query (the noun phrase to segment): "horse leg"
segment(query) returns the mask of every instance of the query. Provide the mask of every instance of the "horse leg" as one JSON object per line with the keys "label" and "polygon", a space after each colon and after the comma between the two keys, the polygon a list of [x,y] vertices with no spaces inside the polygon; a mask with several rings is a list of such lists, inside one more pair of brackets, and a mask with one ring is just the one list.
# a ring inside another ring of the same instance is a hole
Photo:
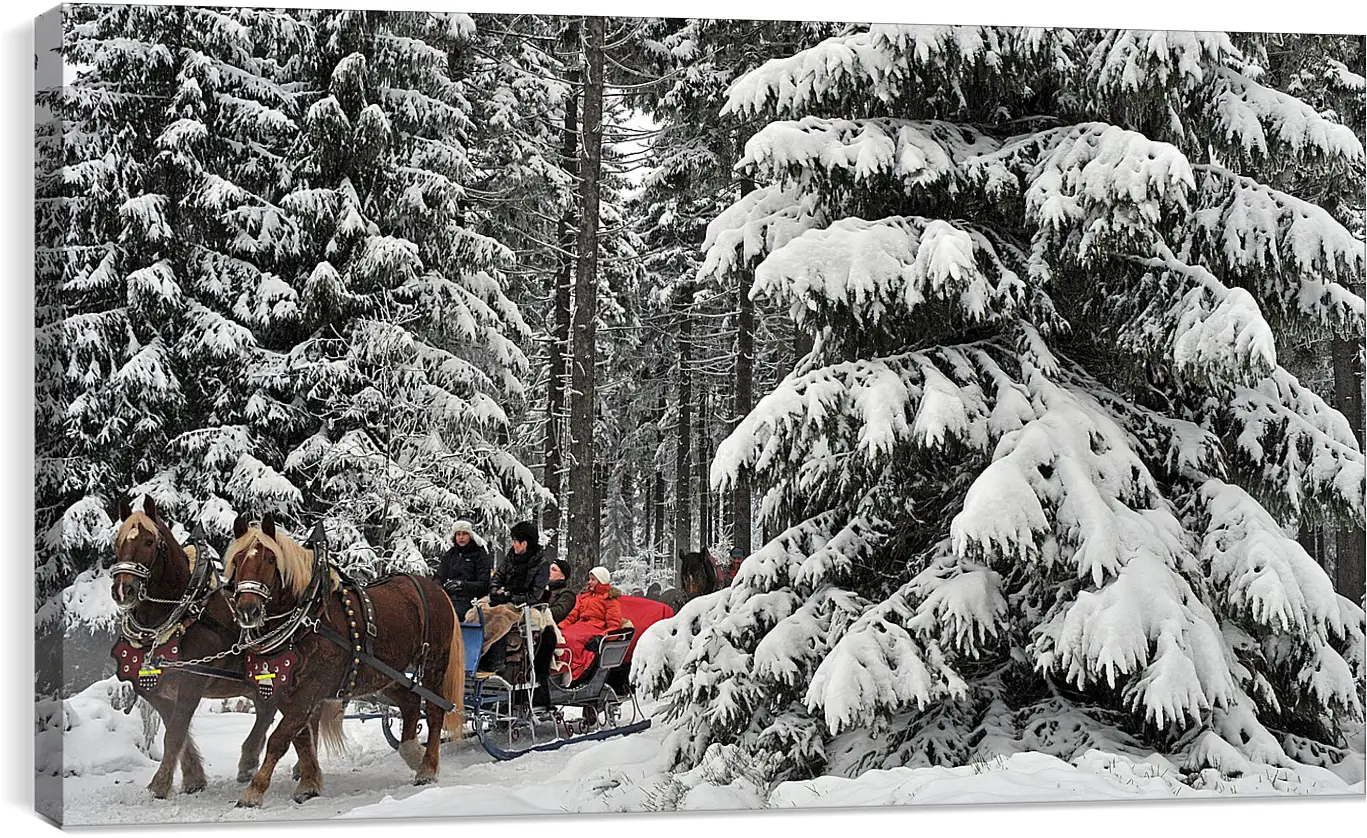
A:
{"label": "horse leg", "polygon": [[[441,708],[429,700],[426,704],[426,716],[428,727],[428,734],[425,752],[414,781],[414,785],[425,785],[436,781],[439,768],[439,751],[446,713]],[[430,687],[440,689],[440,682]]]}
{"label": "horse leg", "polygon": [[315,745],[318,741],[317,729],[319,724],[319,717],[322,705],[318,704],[310,716],[308,723],[295,737],[293,742],[298,759],[294,768],[295,777],[298,781],[293,797],[295,803],[303,803],[321,793],[323,785],[321,768],[318,762]]}
{"label": "horse leg", "polygon": [[164,727],[163,748],[163,756],[158,768],[147,787],[157,799],[165,799],[171,793],[175,770],[180,753],[171,749],[171,732],[176,702],[160,694],[141,696],[151,704],[161,719]]}
{"label": "horse leg", "polygon": [[176,685],[175,696],[169,716],[164,717],[165,733],[163,744],[163,762],[148,787],[156,798],[164,799],[170,795],[176,765],[180,760],[188,742],[192,744],[187,755],[187,762],[182,766],[185,791],[191,793],[202,790],[206,783],[198,752],[189,736],[190,720],[198,706],[202,690],[199,685],[183,680]]}
{"label": "horse leg", "polygon": [[271,723],[276,715],[276,704],[272,701],[265,701],[257,698],[253,699],[255,707],[255,722],[242,746],[238,767],[237,782],[247,782],[251,780],[259,764],[262,749]]}
{"label": "horse leg", "polygon": [[[181,753],[180,761],[182,776],[182,793],[189,794],[194,794],[203,790],[207,785],[202,759],[194,740],[188,733],[189,720],[187,718],[187,731]],[[194,705],[199,705],[197,700]]]}
{"label": "horse leg", "polygon": [[273,771],[280,760],[301,731],[306,731],[309,719],[309,710],[296,704],[288,707],[280,706],[282,718],[268,738],[264,760],[248,787],[244,790],[237,803],[237,807],[259,807],[265,794],[269,787]]}
{"label": "horse leg", "polygon": [[400,755],[412,770],[418,770],[422,760],[421,752],[416,741],[416,730],[419,716],[420,700],[415,694],[401,687],[394,687],[384,692],[399,709],[402,721],[400,744],[398,750]]}
{"label": "horse leg", "polygon": [[[319,716],[315,713],[310,719],[308,727],[310,732],[311,741],[315,746],[319,741],[318,736]],[[300,780],[302,775],[302,753],[296,745],[296,756],[299,757],[296,761],[292,769],[291,776],[296,781]]]}

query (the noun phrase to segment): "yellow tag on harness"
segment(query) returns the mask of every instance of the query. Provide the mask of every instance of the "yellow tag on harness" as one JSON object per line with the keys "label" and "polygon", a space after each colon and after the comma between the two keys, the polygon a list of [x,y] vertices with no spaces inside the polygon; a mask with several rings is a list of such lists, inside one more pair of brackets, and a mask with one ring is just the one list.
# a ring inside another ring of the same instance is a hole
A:
{"label": "yellow tag on harness", "polygon": [[162,673],[162,669],[157,668],[155,669],[140,669],[138,673],[140,677],[144,677],[152,675],[158,675]]}
{"label": "yellow tag on harness", "polygon": [[272,679],[276,678],[276,673],[261,673],[254,676],[258,681]]}

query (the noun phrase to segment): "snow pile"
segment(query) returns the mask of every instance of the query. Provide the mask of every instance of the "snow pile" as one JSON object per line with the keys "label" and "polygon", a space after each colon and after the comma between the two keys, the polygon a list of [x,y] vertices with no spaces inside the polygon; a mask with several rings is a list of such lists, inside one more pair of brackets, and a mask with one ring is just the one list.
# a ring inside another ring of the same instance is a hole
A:
{"label": "snow pile", "polygon": [[[67,752],[122,754],[126,764],[68,776],[65,815],[67,825],[124,823],[399,818],[439,818],[541,814],[729,810],[837,806],[865,806],[1254,796],[1363,794],[1362,728],[1348,732],[1349,748],[1323,754],[1316,765],[1294,761],[1280,767],[1250,763],[1241,774],[1190,765],[1181,755],[1156,754],[1129,741],[1097,735],[1097,723],[1061,706],[1000,729],[989,725],[976,752],[945,767],[917,761],[862,770],[837,769],[813,780],[766,784],[757,760],[734,745],[711,744],[691,771],[673,773],[668,757],[676,737],[687,735],[658,716],[662,704],[641,706],[656,722],[646,732],[503,762],[493,761],[473,740],[444,745],[438,786],[412,787],[411,774],[385,742],[373,722],[347,721],[348,754],[321,754],[326,786],[323,796],[301,807],[288,802],[290,757],[277,771],[265,809],[245,810],[231,806],[242,786],[233,780],[239,747],[254,719],[250,713],[214,713],[220,702],[203,702],[191,726],[208,771],[209,789],[193,798],[178,797],[174,808],[151,799],[143,786],[155,766],[125,740],[91,736],[94,706],[121,717],[106,698],[107,681],[70,701],[85,715],[67,735],[86,737],[68,742]],[[1059,748],[1042,729],[1056,721],[1067,729],[1086,728],[1076,742]],[[849,735],[868,743],[867,731]]]}
{"label": "snow pile", "polygon": [[958,767],[899,768],[869,771],[853,779],[828,776],[809,781],[781,783],[768,799],[775,808],[797,808],[1031,802],[1215,797],[1232,795],[1255,796],[1326,794],[1362,794],[1363,783],[1349,784],[1326,769],[1300,765],[1294,770],[1264,766],[1236,778],[1208,768],[1186,783],[1178,767],[1157,753],[1140,759],[1091,749],[1071,763],[1043,753],[1030,752],[980,761]]}
{"label": "snow pile", "polygon": [[161,758],[160,723],[150,705],[132,698],[130,686],[111,677],[94,683],[76,695],[64,700],[45,699],[36,703],[35,772],[41,774],[72,776],[101,775],[124,771],[140,771],[154,765]]}

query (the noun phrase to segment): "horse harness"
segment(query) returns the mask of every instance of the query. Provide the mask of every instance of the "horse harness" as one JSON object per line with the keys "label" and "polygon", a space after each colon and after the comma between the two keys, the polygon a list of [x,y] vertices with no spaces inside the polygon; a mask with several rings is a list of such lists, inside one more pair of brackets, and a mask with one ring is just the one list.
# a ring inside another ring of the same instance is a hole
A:
{"label": "horse harness", "polygon": [[[167,600],[148,596],[141,590],[133,604],[121,609],[120,640],[110,652],[115,661],[117,679],[132,683],[137,690],[148,693],[155,691],[165,668],[179,669],[198,675],[234,680],[240,677],[235,671],[205,665],[232,652],[190,661],[180,661],[180,645],[186,630],[198,621],[223,635],[231,629],[204,613],[210,599],[221,586],[208,558],[197,558],[187,586],[178,600]],[[134,615],[135,606],[143,602],[172,605],[171,612],[156,627],[143,626]],[[150,578],[151,568],[135,562],[123,561],[110,566],[110,575],[129,574],[145,582]],[[155,561],[167,559],[167,543],[158,535]]]}
{"label": "horse harness", "polygon": [[[423,617],[423,641],[412,678],[373,655],[373,645],[378,633],[374,605],[365,585],[360,584],[339,568],[324,561],[321,550],[316,550],[312,579],[295,608],[281,617],[284,621],[280,627],[259,638],[253,638],[245,629],[240,644],[246,651],[246,679],[254,682],[263,698],[270,698],[276,690],[291,687],[299,659],[294,647],[302,632],[313,632],[335,644],[350,656],[348,668],[333,698],[344,701],[353,697],[362,662],[449,713],[455,705],[420,684],[422,669],[430,644],[427,640],[429,604],[421,585],[413,575],[402,574],[374,581],[372,587],[400,578],[408,579],[418,593]],[[324,621],[329,593],[320,582],[326,578],[335,579],[335,592],[340,596],[345,616],[345,635]],[[248,581],[235,585],[236,592],[248,591],[269,599],[270,589],[265,584]]]}

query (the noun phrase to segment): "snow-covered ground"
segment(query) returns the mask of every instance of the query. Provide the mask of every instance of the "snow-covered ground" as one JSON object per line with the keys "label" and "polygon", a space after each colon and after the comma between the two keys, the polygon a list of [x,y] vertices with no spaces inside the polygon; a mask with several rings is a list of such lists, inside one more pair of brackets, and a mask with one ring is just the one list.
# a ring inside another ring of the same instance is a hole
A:
{"label": "snow-covered ground", "polygon": [[[127,715],[110,705],[112,683],[106,680],[69,700],[66,739],[66,825],[79,825],[399,818],[740,809],[1132,800],[1243,796],[1364,795],[1360,772],[1355,783],[1325,769],[1277,770],[1230,779],[1212,773],[1191,785],[1181,782],[1177,768],[1157,754],[1141,761],[1091,750],[1071,764],[1041,753],[1026,753],[957,768],[898,769],[868,772],[854,779],[826,778],[782,784],[767,794],[746,779],[723,750],[690,773],[672,775],[664,757],[669,727],[658,723],[646,732],[597,743],[585,743],[508,762],[495,762],[472,740],[444,745],[439,783],[421,789],[411,785],[411,772],[385,741],[377,721],[346,721],[350,752],[346,756],[323,754],[324,795],[301,805],[290,800],[292,753],[281,763],[262,810],[235,809],[240,786],[234,779],[238,750],[254,718],[248,713],[220,712],[221,703],[204,701],[192,729],[205,760],[210,785],[201,794],[154,801],[145,787],[157,765],[141,745],[142,722],[137,709]],[[148,750],[159,755],[159,742]]]}

